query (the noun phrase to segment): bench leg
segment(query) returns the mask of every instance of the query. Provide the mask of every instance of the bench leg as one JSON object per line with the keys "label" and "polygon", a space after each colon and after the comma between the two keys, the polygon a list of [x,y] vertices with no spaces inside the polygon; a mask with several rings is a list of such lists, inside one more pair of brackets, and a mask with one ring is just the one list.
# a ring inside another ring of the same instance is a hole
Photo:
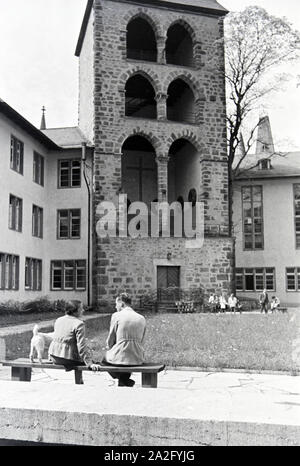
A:
{"label": "bench leg", "polygon": [[78,370],[75,369],[74,372],[75,380],[75,384],[81,384],[85,383],[83,381],[82,371]]}
{"label": "bench leg", "polygon": [[20,381],[25,381],[30,382],[31,380],[31,376],[32,370],[31,368],[21,367],[12,367],[11,370],[11,380]]}
{"label": "bench leg", "polygon": [[142,373],[142,387],[153,388],[157,388],[157,373]]}

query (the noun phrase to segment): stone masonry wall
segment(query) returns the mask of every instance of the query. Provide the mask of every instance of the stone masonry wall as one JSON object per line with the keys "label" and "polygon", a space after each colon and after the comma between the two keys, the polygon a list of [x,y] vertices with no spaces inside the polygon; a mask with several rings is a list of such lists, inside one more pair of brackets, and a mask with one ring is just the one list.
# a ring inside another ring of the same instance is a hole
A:
{"label": "stone masonry wall", "polygon": [[[128,137],[137,134],[149,140],[155,149],[158,168],[158,200],[164,199],[164,192],[167,187],[167,168],[169,149],[173,142],[182,137],[193,143],[198,150],[201,185],[196,188],[205,204],[205,221],[227,227],[228,223],[225,100],[225,84],[217,68],[224,65],[223,47],[216,46],[216,42],[223,35],[223,19],[219,17],[151,7],[140,5],[107,0],[94,0],[94,68],[89,72],[94,73],[94,140],[95,144],[94,163],[94,198],[95,208],[100,201],[114,199],[121,186],[121,168],[122,146]],[[98,239],[95,246],[94,300],[100,302],[102,298],[114,293],[117,284],[131,284],[130,289],[141,288],[138,278],[142,278],[143,288],[147,284],[154,288],[152,257],[157,248],[165,253],[171,243],[177,256],[183,258],[185,249],[179,239],[165,240],[112,240],[108,243]],[[153,85],[156,95],[158,114],[157,120],[125,117],[125,85],[128,78],[137,73],[146,76]],[[153,26],[158,46],[158,63],[126,59],[126,28],[129,21],[138,16],[145,18]],[[195,124],[167,121],[165,110],[168,86],[176,78],[180,78],[188,83],[195,95],[197,116]],[[225,287],[226,279],[217,279],[223,269],[229,269],[229,259],[225,257],[230,247],[228,239],[220,237],[207,243],[207,252],[200,254],[204,264],[195,270],[195,257],[192,253],[187,256],[193,265],[191,274],[186,270],[186,283],[194,284],[193,274],[198,274],[199,281],[207,283],[207,288],[211,288],[212,282],[207,281],[207,270],[216,269],[215,281]],[[195,65],[191,67],[164,64],[163,54],[168,28],[176,21],[185,23],[193,39]],[[138,262],[144,262],[148,271],[144,277],[139,272]],[[128,266],[122,269],[123,258],[127,258]]]}

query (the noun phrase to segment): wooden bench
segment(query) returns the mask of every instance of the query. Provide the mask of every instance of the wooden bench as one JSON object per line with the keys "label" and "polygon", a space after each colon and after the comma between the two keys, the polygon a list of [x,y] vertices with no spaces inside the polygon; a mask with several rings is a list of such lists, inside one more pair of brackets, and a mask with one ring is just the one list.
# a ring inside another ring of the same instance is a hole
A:
{"label": "wooden bench", "polygon": [[[61,365],[56,365],[47,361],[43,362],[42,364],[38,363],[33,363],[25,358],[21,358],[14,360],[4,360],[0,361],[1,365],[11,367],[11,380],[31,382],[32,368],[50,369],[61,370],[65,370],[65,367]],[[148,363],[140,366],[128,366],[124,367],[104,365],[99,366],[98,372],[141,372],[141,377],[142,387],[151,388],[157,388],[157,374],[165,369],[165,365],[160,365]],[[82,379],[82,371],[90,371],[89,367],[85,366],[76,366],[74,368],[75,384],[80,384]]]}
{"label": "wooden bench", "polygon": [[270,311],[275,312],[279,311],[277,312],[287,313],[288,311],[289,310],[285,307],[277,307],[274,309]]}

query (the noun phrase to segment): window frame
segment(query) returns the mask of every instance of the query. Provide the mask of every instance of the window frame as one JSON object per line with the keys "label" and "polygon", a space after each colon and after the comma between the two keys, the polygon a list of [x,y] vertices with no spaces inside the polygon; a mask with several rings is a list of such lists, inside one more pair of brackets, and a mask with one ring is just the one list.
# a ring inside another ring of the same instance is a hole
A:
{"label": "window frame", "polygon": [[[290,267],[286,267],[285,270],[285,276],[286,288],[286,292],[291,293],[300,291],[300,266],[292,266]],[[293,269],[293,278],[294,276],[295,289],[289,289],[288,286],[288,271],[289,269]]]}
{"label": "window frame", "polygon": [[[11,231],[15,231],[19,233],[22,233],[23,223],[23,199],[15,195],[10,193],[9,196],[9,210],[8,227]],[[16,214],[17,212],[16,201],[20,202],[19,206],[18,217]],[[10,207],[12,204],[12,213]]]}
{"label": "window frame", "polygon": [[[33,151],[33,182],[43,187],[44,187],[44,173],[45,161],[45,157],[36,151]],[[37,158],[38,164],[36,161]]]}
{"label": "window frame", "polygon": [[[33,258],[25,256],[25,260],[24,281],[24,285],[25,291],[42,291],[42,276],[43,270],[42,263],[42,259]],[[28,277],[27,275],[29,273],[29,283],[27,286],[27,281]],[[26,269],[27,265],[29,265],[29,272],[27,272]]]}
{"label": "window frame", "polygon": [[[243,247],[243,251],[260,251],[264,250],[264,217],[263,194],[263,185],[242,185],[241,188],[241,199],[242,217]],[[244,193],[245,189],[250,189],[251,214],[251,225],[252,229],[251,233],[252,241],[252,248],[245,248],[245,235],[249,235],[249,233],[245,232],[245,225],[244,204]],[[255,188],[260,188],[261,194],[261,217],[254,217],[254,206],[253,189]],[[262,248],[255,247],[255,237],[258,235],[255,235],[255,219],[261,218],[261,226]]]}
{"label": "window frame", "polygon": [[[43,239],[43,223],[44,219],[43,208],[38,206],[35,204],[33,204],[32,207],[32,236],[41,239]],[[36,222],[35,220],[35,214],[34,210],[37,209],[38,209],[38,213],[40,213],[40,217],[39,215]],[[36,233],[35,229],[36,223],[37,225],[37,229],[38,231]]]}
{"label": "window frame", "polygon": [[[60,189],[72,189],[81,188],[82,182],[82,166],[81,159],[79,158],[66,159],[68,158],[64,159],[60,159],[58,160],[57,179],[57,188]],[[72,164],[75,162],[79,162],[80,168],[79,166],[80,174],[80,181],[79,185],[75,186],[72,185],[72,181],[73,177],[72,176],[72,171],[73,169]],[[66,186],[61,186],[61,164],[62,162],[67,163],[68,161],[68,185]]]}
{"label": "window frame", "polygon": [[[300,193],[300,183],[293,183],[293,197],[294,215],[294,220],[295,238],[295,249],[300,249],[300,214],[298,215],[296,215],[296,187],[299,187],[299,195]],[[297,233],[297,219],[299,223],[299,230]],[[297,243],[297,236],[299,236],[299,246]],[[300,199],[299,202],[300,204]]]}
{"label": "window frame", "polygon": [[[87,259],[65,259],[63,260],[51,260],[50,265],[50,290],[53,291],[87,291]],[[73,288],[69,287],[65,287],[65,277],[66,263],[72,263],[73,273]],[[61,271],[61,288],[54,288],[54,276],[53,271],[56,269]],[[84,270],[85,281],[84,282],[85,287],[77,287],[78,279],[77,270]],[[54,268],[54,263],[60,263],[60,267]]]}
{"label": "window frame", "polygon": [[[0,290],[13,291],[19,291],[19,275],[20,257],[17,255],[0,252]],[[8,264],[8,272],[7,269],[7,262]],[[15,262],[15,268],[14,265],[14,260]]]}
{"label": "window frame", "polygon": [[[74,208],[69,209],[57,209],[57,240],[80,240],[81,238],[81,208]],[[60,217],[60,213],[64,211],[68,213],[67,219],[68,225],[67,224],[68,231],[68,235],[65,237],[61,237],[60,234],[60,222],[61,218]],[[79,236],[72,236],[72,222],[73,218],[79,218]],[[78,211],[80,215],[72,217],[72,214],[74,211]]]}
{"label": "window frame", "polygon": [[[19,174],[23,176],[24,176],[24,142],[22,141],[13,134],[11,134],[10,143],[10,169]],[[19,144],[22,149],[20,152],[19,165],[20,165],[19,170],[16,163],[15,162],[15,143]]]}
{"label": "window frame", "polygon": [[[237,287],[237,278],[235,279],[235,283],[237,292],[257,292],[255,293],[262,292],[264,288],[269,292],[276,292],[276,267],[237,267],[235,271],[235,276],[242,280],[241,281],[242,285],[242,289]],[[253,275],[253,290],[246,289],[246,275]],[[273,289],[267,288],[267,276],[272,274],[266,271],[271,270],[272,268]],[[263,288],[257,288],[257,276],[263,275]],[[246,273],[246,270],[251,271]]]}

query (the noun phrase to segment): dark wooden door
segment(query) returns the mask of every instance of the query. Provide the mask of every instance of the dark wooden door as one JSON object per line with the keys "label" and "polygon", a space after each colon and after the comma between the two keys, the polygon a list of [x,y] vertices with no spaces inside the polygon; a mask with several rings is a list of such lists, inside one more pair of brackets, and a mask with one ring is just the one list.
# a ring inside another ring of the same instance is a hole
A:
{"label": "dark wooden door", "polygon": [[[173,301],[174,299],[178,299],[179,290],[180,284],[180,267],[176,266],[157,266],[157,279],[158,299],[161,301]],[[171,290],[168,288],[173,288]]]}

